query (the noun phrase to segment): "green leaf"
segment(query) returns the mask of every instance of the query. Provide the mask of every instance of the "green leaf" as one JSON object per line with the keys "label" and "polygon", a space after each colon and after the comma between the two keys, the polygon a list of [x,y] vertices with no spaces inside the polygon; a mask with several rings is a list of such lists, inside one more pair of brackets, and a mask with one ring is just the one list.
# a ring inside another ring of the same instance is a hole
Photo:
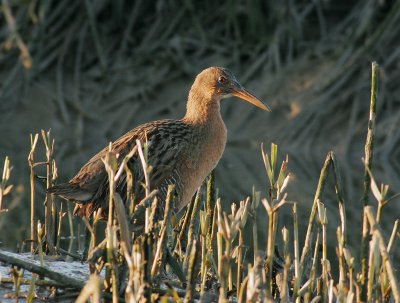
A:
{"label": "green leaf", "polygon": [[261,192],[259,191],[255,191],[255,187],[253,185],[252,198],[251,208],[254,213],[255,211],[258,207],[260,200]]}
{"label": "green leaf", "polygon": [[276,144],[272,143],[271,144],[271,159],[272,173],[274,178],[276,165],[277,159],[277,152],[278,148]]}
{"label": "green leaf", "polygon": [[282,162],[282,164],[279,173],[277,182],[278,188],[282,188],[282,186],[285,180],[287,175],[286,170],[287,172],[288,159],[288,155],[286,155],[286,160]]}
{"label": "green leaf", "polygon": [[13,188],[13,185],[8,185],[10,186],[6,187],[3,194],[4,196],[10,193],[12,188]]}
{"label": "green leaf", "polygon": [[35,134],[34,138],[32,134],[30,134],[31,147],[31,151],[32,153],[34,149],[35,150],[38,139],[38,134]]}
{"label": "green leaf", "polygon": [[379,202],[383,200],[382,197],[382,196],[376,183],[372,175],[370,175],[370,182],[371,190],[376,200]]}
{"label": "green leaf", "polygon": [[389,189],[389,185],[381,184],[381,190],[382,200],[385,200],[387,194]]}
{"label": "green leaf", "polygon": [[207,222],[207,213],[205,211],[201,210],[200,211],[200,215],[199,213],[200,221],[201,234],[204,235],[206,234],[208,225]]}
{"label": "green leaf", "polygon": [[274,182],[273,178],[273,174],[272,169],[270,163],[268,154],[265,153],[263,149],[262,150],[262,155],[264,163],[268,178],[270,182],[271,187],[273,187]]}

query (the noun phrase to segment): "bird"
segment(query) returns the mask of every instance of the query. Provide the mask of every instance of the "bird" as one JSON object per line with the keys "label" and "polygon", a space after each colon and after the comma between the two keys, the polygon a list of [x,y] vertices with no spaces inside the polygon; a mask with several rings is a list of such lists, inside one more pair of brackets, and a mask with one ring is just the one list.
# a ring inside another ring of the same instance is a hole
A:
{"label": "bird", "polygon": [[[209,174],[217,165],[224,151],[227,139],[227,130],[220,112],[220,104],[222,100],[231,97],[238,97],[265,111],[270,112],[270,107],[242,86],[231,71],[222,67],[209,67],[200,72],[195,78],[188,95],[185,116],[180,119],[163,119],[139,125],[111,143],[111,151],[117,155],[118,163],[137,146],[137,139],[143,144],[147,144],[147,162],[152,168],[149,175],[151,190],[157,189],[157,197],[161,204],[165,202],[168,185],[175,184],[175,204],[173,208],[176,213],[189,203],[199,187]],[[48,187],[47,192],[57,195],[75,203],[74,214],[91,218],[100,207],[105,219],[108,215],[108,175],[102,160],[110,149],[106,147],[90,159],[69,182]],[[139,201],[145,197],[145,191],[143,187],[144,177],[139,156],[136,152],[130,159],[127,164],[132,173],[135,184],[135,198]],[[125,177],[121,177],[116,184],[116,191],[126,198],[127,182]]]}

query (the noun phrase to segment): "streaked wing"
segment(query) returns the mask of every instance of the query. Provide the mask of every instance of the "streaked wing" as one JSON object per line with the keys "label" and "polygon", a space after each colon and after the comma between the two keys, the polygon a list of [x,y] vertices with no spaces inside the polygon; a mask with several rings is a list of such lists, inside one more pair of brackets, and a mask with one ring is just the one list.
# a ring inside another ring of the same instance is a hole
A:
{"label": "streaked wing", "polygon": [[[142,125],[132,130],[121,137],[112,144],[112,151],[118,154],[118,160],[120,164],[122,160],[136,145],[136,140],[140,140],[143,146],[147,142],[148,150],[148,165],[151,166],[150,177],[150,183],[151,189],[158,189],[159,193],[158,196],[161,203],[165,200],[168,184],[174,184],[179,197],[179,192],[182,187],[182,181],[177,169],[182,154],[190,152],[184,149],[188,146],[187,142],[191,139],[191,129],[188,125],[176,120],[161,120]],[[105,157],[109,147],[106,147],[92,158],[81,169],[78,173],[69,183],[56,186],[50,192],[58,194],[79,204],[75,211],[81,214],[90,215],[101,206],[105,214],[108,207],[108,196],[109,190],[108,177],[101,159]],[[136,200],[141,200],[144,196],[144,176],[142,166],[137,152],[128,162],[128,166],[133,174],[134,182],[134,191]],[[127,191],[126,177],[125,172],[120,178],[116,185],[116,189],[125,200]]]}

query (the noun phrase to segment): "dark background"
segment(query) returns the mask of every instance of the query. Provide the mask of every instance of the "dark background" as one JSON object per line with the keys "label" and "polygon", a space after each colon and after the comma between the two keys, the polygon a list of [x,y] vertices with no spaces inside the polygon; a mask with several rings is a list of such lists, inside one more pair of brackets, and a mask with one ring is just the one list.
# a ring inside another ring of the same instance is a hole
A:
{"label": "dark background", "polygon": [[[380,63],[380,90],[377,103],[377,123],[373,167],[373,173],[378,183],[390,184],[392,195],[400,190],[399,170],[400,110],[400,5],[398,1],[289,1],[167,1],[126,1],[122,0],[82,1],[10,1],[2,1],[0,19],[0,160],[8,155],[11,161],[14,190],[5,200],[4,205],[9,211],[0,215],[1,245],[13,248],[29,235],[29,172],[27,161],[30,134],[50,129],[55,139],[55,152],[60,182],[67,182],[92,155],[130,129],[144,122],[162,118],[180,118],[184,113],[186,97],[195,75],[208,66],[223,66],[232,70],[243,85],[271,106],[273,113],[266,113],[236,99],[222,101],[222,114],[228,129],[228,141],[224,155],[216,171],[216,180],[224,206],[243,199],[251,193],[253,184],[265,196],[269,189],[260,151],[261,141],[268,151],[271,141],[279,145],[279,162],[288,153],[290,170],[293,176],[288,192],[288,199],[299,203],[300,235],[305,235],[305,228],[321,167],[328,151],[333,150],[337,155],[343,176],[350,243],[358,247],[362,207],[360,199],[362,194],[364,144],[368,121],[371,61]],[[328,184],[323,200],[328,209],[330,244],[336,245],[335,233],[339,222],[337,203],[332,185]],[[394,222],[399,216],[399,200],[393,200],[383,210],[382,228],[388,238]],[[279,222],[292,230],[291,207],[283,207]],[[43,185],[37,183],[38,218],[42,218]],[[36,161],[44,160],[43,143],[39,140]],[[260,239],[265,242],[266,225],[260,227]],[[260,204],[260,220],[266,223],[266,216]],[[44,175],[44,168],[38,167],[37,173]]]}

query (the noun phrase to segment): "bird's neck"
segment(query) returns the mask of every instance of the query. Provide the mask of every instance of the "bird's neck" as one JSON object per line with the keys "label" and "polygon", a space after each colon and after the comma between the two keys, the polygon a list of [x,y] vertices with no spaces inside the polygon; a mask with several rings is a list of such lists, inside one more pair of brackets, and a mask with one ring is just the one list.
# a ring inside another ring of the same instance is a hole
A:
{"label": "bird's neck", "polygon": [[183,119],[185,122],[193,124],[208,124],[222,120],[220,113],[220,100],[218,100],[213,96],[207,96],[196,94],[192,92],[189,95],[187,104],[186,113]]}

